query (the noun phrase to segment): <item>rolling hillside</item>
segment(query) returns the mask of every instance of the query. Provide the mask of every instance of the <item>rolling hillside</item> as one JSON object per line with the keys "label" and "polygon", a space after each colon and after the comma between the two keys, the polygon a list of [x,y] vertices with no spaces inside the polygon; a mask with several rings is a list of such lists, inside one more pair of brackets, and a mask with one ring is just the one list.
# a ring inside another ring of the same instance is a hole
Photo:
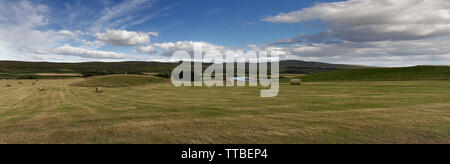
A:
{"label": "rolling hillside", "polygon": [[46,72],[55,73],[79,73],[85,71],[93,71],[116,72],[130,72],[134,71],[141,72],[160,72],[170,70],[175,67],[176,67],[177,63],[170,63],[148,62],[97,62],[75,63],[61,63],[39,62],[31,62],[9,61],[0,61],[0,73],[42,73]]}
{"label": "rolling hillside", "polygon": [[[59,63],[37,62],[4,61],[0,61],[0,72],[3,73],[40,73],[44,72],[59,73],[78,73],[84,71],[97,71],[120,72],[128,72],[132,71],[147,72],[164,72],[172,69],[178,65],[178,63],[171,63],[149,62],[98,62],[76,63]],[[315,62],[296,61],[290,60],[292,61],[280,61],[280,68],[281,72],[285,73],[294,72],[301,72],[305,73],[318,72],[329,70],[347,68],[362,68],[361,66],[345,65],[332,64]],[[205,63],[206,66],[211,65],[206,63]]]}
{"label": "rolling hillside", "polygon": [[410,80],[438,79],[450,79],[450,66],[417,66],[415,67],[393,68],[376,68],[354,69],[346,69],[336,70],[314,74],[303,77],[301,77],[303,81],[307,82],[324,81],[376,81],[387,80],[391,81]]}
{"label": "rolling hillside", "polygon": [[280,64],[280,73],[285,73],[290,74],[288,73],[295,74],[309,74],[327,71],[339,69],[348,69],[367,68],[363,66],[350,65],[334,64],[333,64],[317,62],[310,62],[294,60],[289,60],[285,61],[281,61]]}

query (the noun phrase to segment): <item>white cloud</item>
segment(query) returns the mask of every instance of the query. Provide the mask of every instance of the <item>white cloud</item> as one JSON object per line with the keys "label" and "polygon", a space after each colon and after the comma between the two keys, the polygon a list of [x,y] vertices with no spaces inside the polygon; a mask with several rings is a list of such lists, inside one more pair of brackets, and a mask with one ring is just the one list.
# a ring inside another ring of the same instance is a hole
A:
{"label": "white cloud", "polygon": [[399,40],[413,40],[450,35],[450,1],[446,0],[351,0],[342,2],[320,3],[308,8],[288,13],[281,13],[275,16],[268,16],[262,20],[275,23],[298,23],[317,19],[321,20],[330,27],[329,34],[336,37],[344,40],[360,42],[372,41]]}
{"label": "white cloud", "polygon": [[78,35],[77,34],[73,32],[66,30],[60,30],[62,31],[58,31],[57,33],[64,36],[74,37]]}
{"label": "white cloud", "polygon": [[365,64],[377,66],[407,66],[419,64],[435,64],[450,65],[450,40],[446,39],[424,39],[426,40],[404,41],[389,41],[367,42],[355,42],[345,41],[340,43],[330,44],[304,44],[285,46],[252,47],[252,49],[259,50],[274,50],[281,51],[281,58],[284,60],[302,60],[349,64]]}
{"label": "white cloud", "polygon": [[[177,58],[171,58],[175,53],[180,51],[182,52],[186,52],[190,55],[192,60],[207,62],[223,62],[228,60],[228,59],[240,61],[250,61],[254,62],[258,60],[252,56],[246,56],[254,53],[247,54],[248,50],[263,51],[270,50],[272,51],[281,49],[277,47],[266,47],[263,49],[259,49],[259,47],[255,45],[249,45],[248,48],[243,49],[237,48],[232,48],[220,45],[212,44],[207,42],[193,41],[180,41],[178,42],[157,43],[147,46],[141,46],[134,52],[138,53],[150,55],[149,57],[151,61],[156,61],[175,62],[181,60]],[[194,54],[198,52],[199,53],[201,52],[204,58],[202,59],[198,59],[194,58]],[[226,58],[230,56],[232,58]]]}
{"label": "white cloud", "polygon": [[[225,46],[217,45],[205,42],[191,41],[180,41],[178,42],[157,43],[147,46],[141,46],[135,51],[136,53],[145,54],[149,55],[149,60],[153,61],[157,61],[174,62],[182,59],[172,58],[172,57],[176,52],[181,51],[186,52],[191,55],[191,58],[198,61],[209,62],[222,62],[227,59],[224,56],[228,55],[232,56],[239,60],[244,60],[247,58],[239,58],[244,57],[245,49],[240,49],[230,48]],[[202,51],[202,55],[208,55],[203,59],[194,59],[194,55],[197,51],[198,52]],[[196,48],[200,48],[202,49],[194,49]]]}
{"label": "white cloud", "polygon": [[39,28],[44,27],[48,24],[49,20],[48,16],[49,10],[47,6],[30,2],[25,0],[19,1],[0,1],[0,59],[17,60],[29,60],[28,56],[32,55],[36,52],[44,51],[50,49],[64,41],[64,37],[62,37],[54,31],[50,30],[38,30]]}
{"label": "white cloud", "polygon": [[104,46],[102,45],[104,44],[99,41],[92,41],[82,40],[84,46],[93,47],[99,47]]}
{"label": "white cloud", "polygon": [[[121,30],[110,30],[110,33],[99,34],[101,40],[92,40],[92,32],[87,33],[76,30],[65,30],[69,28],[59,31],[52,30],[49,23],[56,23],[61,20],[52,20],[52,12],[50,8],[37,2],[27,0],[9,1],[0,1],[0,60],[7,60],[40,61],[44,60],[53,61],[84,61],[88,58],[94,58],[109,61],[113,59],[122,60],[139,60],[141,59],[121,53],[98,50],[92,50],[104,46],[103,42],[118,45],[142,45],[149,44],[150,37],[156,37],[160,34],[154,32],[143,33]],[[106,25],[112,24],[117,20],[138,9],[148,8],[151,0],[134,0],[132,1],[124,1],[113,7],[105,9],[101,17]],[[69,43],[75,45],[81,44],[79,48],[68,46],[61,46],[65,43]],[[126,13],[117,13],[111,9],[116,9],[122,11],[126,11]],[[102,26],[96,26],[98,22],[91,22],[93,26],[100,27]],[[89,31],[89,29],[82,29]]]}
{"label": "white cloud", "polygon": [[159,35],[159,33],[155,32],[148,32],[147,34],[150,36],[158,37]]}
{"label": "white cloud", "polygon": [[14,2],[6,1],[0,1],[0,22],[4,25],[17,25],[29,27],[42,26],[48,24],[48,20],[47,16],[46,16],[49,10],[47,6],[39,4],[35,4],[24,0],[19,1],[12,1]]}
{"label": "white cloud", "polygon": [[[108,30],[104,33],[98,33],[96,34],[96,38],[101,41],[108,44],[120,46],[134,46],[145,45],[150,43],[150,38],[149,33],[136,32],[123,30]],[[153,36],[157,33],[152,33]]]}
{"label": "white cloud", "polygon": [[227,49],[227,47],[213,44],[205,42],[183,41],[178,41],[180,42],[157,43],[147,46],[140,46],[136,52],[141,53],[153,55],[158,54],[156,55],[170,56],[174,54],[175,52],[180,51],[185,51],[191,54],[195,53],[194,52],[194,47],[197,43],[197,45],[202,45],[203,47],[203,51],[204,53],[211,52],[219,52],[224,53]]}
{"label": "white cloud", "polygon": [[282,51],[285,59],[293,59],[352,64],[364,64],[382,66],[404,66],[420,64],[439,64],[450,65],[450,37],[450,1],[446,0],[350,0],[341,2],[320,3],[308,8],[288,13],[281,13],[275,16],[268,16],[262,20],[274,23],[298,23],[320,19],[326,26],[326,30],[317,34],[309,35],[302,34],[292,38],[279,40],[258,49],[278,49]]}
{"label": "white cloud", "polygon": [[143,18],[139,19],[132,13],[140,11],[144,9],[152,7],[154,0],[127,0],[119,3],[113,6],[104,8],[101,13],[99,18],[94,22],[92,28],[91,26],[91,31],[96,32],[101,31],[105,29],[117,28],[119,26],[125,26],[128,24],[137,24],[133,21],[137,21],[141,23],[147,20],[152,18],[152,16],[147,16]]}
{"label": "white cloud", "polygon": [[114,52],[107,51],[93,50],[85,49],[81,48],[73,47],[69,45],[64,45],[66,46],[59,47],[53,50],[52,49],[52,53],[59,55],[65,55],[76,56],[86,58],[90,58],[109,59],[120,59],[125,58],[128,56],[126,54]]}
{"label": "white cloud", "polygon": [[135,52],[150,55],[151,61],[170,61],[171,55],[178,51],[185,51],[192,55],[194,52],[194,44],[203,44],[203,53],[216,51],[222,53],[219,57],[224,57],[225,51],[230,50],[235,52],[248,50],[263,51],[275,51],[279,52],[281,60],[296,60],[317,61],[333,63],[350,64],[355,64],[359,65],[363,64],[375,66],[407,66],[425,64],[433,64],[450,65],[450,40],[446,39],[425,39],[427,40],[405,41],[389,41],[367,42],[357,42],[345,41],[338,43],[329,44],[325,43],[309,44],[298,44],[285,46],[271,45],[266,46],[248,45],[247,49],[235,49],[224,46],[203,42],[186,41],[162,43],[157,43],[147,46],[140,46]]}

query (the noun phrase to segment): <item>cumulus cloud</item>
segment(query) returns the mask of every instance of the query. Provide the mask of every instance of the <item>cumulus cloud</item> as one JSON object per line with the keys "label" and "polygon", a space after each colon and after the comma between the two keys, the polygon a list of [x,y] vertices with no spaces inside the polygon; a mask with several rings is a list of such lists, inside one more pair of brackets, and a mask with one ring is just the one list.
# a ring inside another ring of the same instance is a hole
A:
{"label": "cumulus cloud", "polygon": [[81,48],[73,47],[69,45],[65,45],[61,47],[59,47],[57,48],[52,50],[52,53],[59,55],[65,55],[76,56],[86,58],[90,58],[109,59],[120,59],[125,58],[128,56],[126,54],[114,52],[107,51],[93,50],[85,49]]}
{"label": "cumulus cloud", "polygon": [[[157,43],[147,46],[141,46],[134,52],[144,54],[148,54],[152,61],[167,61],[172,62],[177,61],[182,59],[175,59],[171,58],[175,53],[179,51],[186,52],[194,59],[194,53],[201,51],[204,58],[202,62],[224,62],[227,58],[225,57],[234,57],[229,59],[243,60],[247,60],[245,53],[247,49],[242,49],[232,48],[220,45],[212,44],[207,42],[185,41],[181,41],[177,42]],[[195,49],[200,48],[202,49]]]}
{"label": "cumulus cloud", "polygon": [[77,34],[73,32],[66,30],[62,30],[58,32],[57,33],[64,36],[74,37],[78,35]]}
{"label": "cumulus cloud", "polygon": [[268,16],[262,20],[275,23],[297,23],[319,19],[329,26],[330,34],[343,40],[359,42],[378,41],[415,40],[450,35],[450,1],[446,0],[351,0],[342,2],[320,3],[309,8],[287,13],[283,13],[273,16]]}
{"label": "cumulus cloud", "polygon": [[150,43],[150,38],[149,34],[153,36],[158,34],[156,33],[147,33],[130,31],[122,30],[108,30],[104,33],[98,33],[96,34],[96,38],[101,41],[108,44],[120,46],[136,46],[145,45]]}
{"label": "cumulus cloud", "polygon": [[178,42],[157,43],[147,46],[140,46],[136,51],[139,53],[149,54],[152,55],[156,54],[166,56],[170,56],[174,54],[175,52],[180,51],[185,51],[189,53],[189,54],[193,54],[195,45],[200,45],[203,47],[203,51],[204,53],[211,52],[219,52],[224,53],[227,49],[227,47],[213,44],[205,42],[183,41],[180,41]]}

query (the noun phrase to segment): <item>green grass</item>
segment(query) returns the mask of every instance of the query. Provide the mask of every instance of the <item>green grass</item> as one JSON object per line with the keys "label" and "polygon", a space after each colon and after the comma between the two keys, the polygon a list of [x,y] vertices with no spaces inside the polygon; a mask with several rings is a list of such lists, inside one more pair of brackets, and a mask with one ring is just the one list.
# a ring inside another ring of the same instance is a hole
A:
{"label": "green grass", "polygon": [[[259,98],[261,88],[239,87],[187,87],[175,88],[168,82],[126,87],[105,88],[105,93],[95,93],[95,88],[87,87],[77,87],[69,84],[87,81],[83,79],[66,79],[64,80],[39,80],[38,85],[32,85],[32,80],[0,80],[0,143],[183,143],[247,143],[251,144],[288,143],[450,143],[450,103],[447,98],[450,93],[450,82],[443,80],[338,82],[307,82],[301,86],[293,86],[283,83],[278,96],[273,98]],[[42,84],[48,90],[40,93],[37,87]],[[10,88],[4,87],[7,83],[14,85]]]}
{"label": "green grass", "polygon": [[102,76],[92,77],[84,81],[79,82],[72,84],[73,86],[86,87],[122,87],[135,86],[152,84],[157,83],[167,82],[169,80],[162,78],[149,75],[148,76],[140,75],[110,75],[108,76]]}
{"label": "green grass", "polygon": [[45,75],[47,76],[42,76],[35,73],[0,73],[0,79],[57,79],[74,78],[78,78],[81,76],[71,76],[63,75],[59,76],[56,72],[55,75],[51,76]]}
{"label": "green grass", "polygon": [[179,64],[175,63],[169,63],[147,62],[98,62],[76,63],[61,63],[39,62],[31,62],[9,61],[0,61],[0,72],[13,73],[80,73],[84,71],[105,72],[118,72],[122,73],[129,72],[165,72],[163,71],[171,70]]}
{"label": "green grass", "polygon": [[413,80],[446,79],[450,79],[450,67],[446,66],[415,66],[417,67],[394,68],[376,68],[354,69],[349,69],[337,70],[325,72],[318,73],[303,77],[300,78],[306,82],[329,81],[392,81]]}
{"label": "green grass", "polygon": [[[150,73],[171,72],[180,63],[170,63],[148,62],[98,62],[76,63],[60,63],[38,62],[3,61],[0,61],[0,72],[16,74],[37,73],[70,73],[93,72],[99,72],[111,74],[111,73],[116,74],[131,72],[142,73]],[[361,66],[345,65],[300,61],[280,61],[280,71],[284,73],[313,73],[344,68],[362,68]],[[211,63],[203,63],[204,68],[208,67]]]}

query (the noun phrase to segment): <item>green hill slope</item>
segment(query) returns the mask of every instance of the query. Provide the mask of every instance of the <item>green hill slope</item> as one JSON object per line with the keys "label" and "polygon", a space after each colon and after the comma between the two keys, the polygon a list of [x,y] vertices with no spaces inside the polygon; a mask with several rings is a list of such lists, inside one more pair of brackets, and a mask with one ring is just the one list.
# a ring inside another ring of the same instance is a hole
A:
{"label": "green hill slope", "polygon": [[[76,63],[61,63],[39,62],[2,61],[0,62],[0,73],[9,73],[13,74],[22,73],[79,73],[88,71],[103,72],[125,73],[128,72],[145,72],[149,73],[170,72],[180,63],[139,62],[132,61],[126,62],[98,62]],[[362,68],[361,66],[343,65],[314,62],[296,61],[291,60],[289,61],[280,61],[280,71],[283,73],[302,73],[300,74],[314,73],[344,68]],[[210,63],[204,63],[204,67],[210,66]]]}
{"label": "green hill slope", "polygon": [[376,68],[354,69],[348,69],[336,70],[314,74],[307,76],[301,77],[303,81],[307,82],[324,81],[374,81],[389,80],[387,81],[396,80],[411,80],[434,79],[450,79],[450,67],[446,66],[417,66],[415,67],[393,68]]}
{"label": "green hill slope", "polygon": [[97,62],[75,63],[62,63],[40,62],[32,62],[10,61],[0,61],[0,72],[5,73],[43,73],[47,72],[52,73],[79,73],[85,71],[110,72],[117,72],[121,73],[130,72],[164,72],[168,70],[171,70],[179,64],[175,63],[170,63],[148,62],[136,62],[132,61],[128,62]]}

